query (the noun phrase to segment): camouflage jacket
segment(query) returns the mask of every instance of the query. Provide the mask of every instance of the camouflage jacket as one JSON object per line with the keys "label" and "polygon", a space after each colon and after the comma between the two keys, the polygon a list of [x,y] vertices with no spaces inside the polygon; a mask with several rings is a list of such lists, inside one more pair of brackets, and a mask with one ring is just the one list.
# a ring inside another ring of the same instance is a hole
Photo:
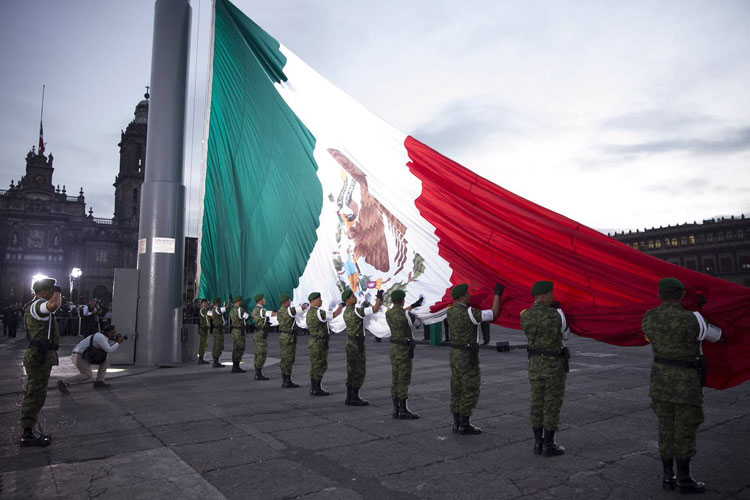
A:
{"label": "camouflage jacket", "polygon": [[252,317],[257,331],[263,331],[267,330],[269,325],[269,321],[266,315],[266,309],[262,306],[256,304],[252,312]]}
{"label": "camouflage jacket", "polygon": [[[555,308],[546,303],[537,302],[530,308],[521,312],[521,326],[528,339],[528,348],[533,349],[539,349],[560,350],[564,344],[562,335],[563,325],[562,317]],[[529,356],[529,379],[540,379],[565,375],[562,358],[551,356]]]}
{"label": "camouflage jacket", "polygon": [[226,311],[225,307],[221,306],[213,306],[212,311],[212,315],[210,318],[211,323],[214,328],[224,326],[225,323],[223,315]]}
{"label": "camouflage jacket", "polygon": [[[310,306],[306,315],[306,322],[311,336],[316,337],[324,337],[328,335],[328,326],[326,320],[327,312],[319,308],[320,307]],[[321,317],[317,317],[319,313]]]}
{"label": "camouflage jacket", "polygon": [[[700,342],[698,338],[700,328],[698,320],[694,313],[685,309],[679,303],[665,303],[660,306],[650,310],[645,314],[642,324],[642,329],[649,339],[655,356],[674,360],[693,361],[700,355]],[[662,364],[654,362],[652,366],[649,396],[655,400],[699,406],[703,404],[703,394],[697,370],[683,367]]]}
{"label": "camouflage jacket", "polygon": [[233,307],[229,314],[230,324],[232,328],[241,328],[246,325],[246,320],[249,316],[243,306]]}
{"label": "camouflage jacket", "polygon": [[347,305],[343,311],[343,315],[346,326],[347,334],[348,336],[357,337],[365,337],[364,326],[364,319],[367,314],[372,314],[372,309],[369,307],[360,307]]}
{"label": "camouflage jacket", "polygon": [[[56,321],[54,313],[50,313],[44,314],[40,307],[48,301],[38,297],[26,306],[24,315],[26,334],[29,341],[34,342],[47,341],[49,338],[49,344],[59,346],[60,339],[58,322]],[[47,359],[51,360],[53,365],[58,365],[57,350],[48,350]],[[39,352],[37,346],[30,346],[27,352],[27,357],[35,355]]]}
{"label": "camouflage jacket", "polygon": [[[412,325],[417,319],[413,313],[406,311],[403,306],[394,306],[386,312],[385,316],[391,332],[391,338],[397,340],[410,340],[413,338]],[[409,317],[407,320],[407,314]]]}
{"label": "camouflage jacket", "polygon": [[[457,302],[447,311],[447,319],[450,332],[451,342],[455,344],[469,344],[477,342],[477,325],[482,321],[482,313],[480,309],[471,308],[470,313],[468,305]],[[474,317],[475,322],[472,321],[470,314]]]}
{"label": "camouflage jacket", "polygon": [[295,307],[290,307],[282,306],[279,310],[277,314],[277,319],[279,323],[281,333],[290,333],[293,331],[293,327],[295,323],[295,317],[299,310]]}
{"label": "camouflage jacket", "polygon": [[200,328],[209,328],[211,325],[210,320],[211,322],[211,318],[207,315],[208,311],[208,309],[204,307],[200,307],[199,314],[200,322],[199,324]]}

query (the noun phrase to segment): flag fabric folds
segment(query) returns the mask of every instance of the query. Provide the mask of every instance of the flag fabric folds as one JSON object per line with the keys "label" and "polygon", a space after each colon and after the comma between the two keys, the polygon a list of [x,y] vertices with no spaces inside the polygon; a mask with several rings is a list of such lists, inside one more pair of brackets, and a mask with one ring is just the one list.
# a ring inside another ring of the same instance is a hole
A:
{"label": "flag fabric folds", "polygon": [[[293,293],[295,302],[302,303],[313,290],[321,293],[326,307],[335,307],[344,288],[351,288],[360,300],[374,301],[376,290],[406,290],[408,303],[424,295],[425,303],[418,311],[427,324],[440,321],[451,304],[450,289],[456,283],[469,282],[475,306],[490,308],[495,282],[505,283],[501,315],[495,323],[519,329],[519,313],[531,305],[530,286],[537,280],[551,280],[574,333],[624,347],[646,344],[640,323],[646,310],[658,305],[657,280],[674,275],[687,285],[686,307],[697,310],[725,331],[726,342],[704,346],[710,364],[709,387],[726,388],[750,379],[750,288],[685,269],[645,254],[505,190],[379,119],[305,64],[226,0],[215,0],[210,86],[209,129],[204,170],[205,183],[200,241],[200,295],[204,297],[265,294],[270,307],[276,307],[281,293]],[[383,314],[368,319],[367,328],[378,337],[389,335]],[[331,327],[337,331],[344,328],[341,317]]]}

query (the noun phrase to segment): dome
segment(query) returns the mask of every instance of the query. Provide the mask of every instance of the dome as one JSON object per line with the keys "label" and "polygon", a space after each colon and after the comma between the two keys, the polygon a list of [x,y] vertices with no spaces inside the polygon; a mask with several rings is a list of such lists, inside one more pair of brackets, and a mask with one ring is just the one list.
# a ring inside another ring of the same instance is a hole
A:
{"label": "dome", "polygon": [[135,115],[135,123],[140,124],[147,124],[148,120],[148,115],[149,101],[145,99],[137,104],[134,115]]}

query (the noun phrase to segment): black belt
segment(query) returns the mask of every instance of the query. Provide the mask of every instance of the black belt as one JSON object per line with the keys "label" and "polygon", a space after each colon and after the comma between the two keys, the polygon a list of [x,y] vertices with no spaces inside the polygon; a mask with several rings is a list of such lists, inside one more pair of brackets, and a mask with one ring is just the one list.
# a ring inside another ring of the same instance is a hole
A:
{"label": "black belt", "polygon": [[563,357],[563,352],[562,348],[555,349],[533,348],[528,347],[527,350],[529,356],[556,357]]}
{"label": "black belt", "polygon": [[680,360],[665,358],[658,356],[654,356],[654,362],[661,364],[691,369],[699,369],[699,364],[695,361]]}
{"label": "black belt", "polygon": [[445,343],[445,345],[447,345],[454,349],[456,349],[466,351],[471,351],[475,348],[472,346],[477,344],[461,344],[449,343]]}

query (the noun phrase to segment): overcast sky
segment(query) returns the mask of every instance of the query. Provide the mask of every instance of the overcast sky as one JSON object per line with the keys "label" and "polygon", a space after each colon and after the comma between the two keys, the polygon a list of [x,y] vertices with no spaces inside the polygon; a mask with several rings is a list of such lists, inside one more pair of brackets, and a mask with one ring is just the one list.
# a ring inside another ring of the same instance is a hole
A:
{"label": "overcast sky", "polygon": [[[602,230],[642,228],[750,212],[750,10],[748,1],[476,1],[236,0],[236,4],[267,31],[332,82],[388,122],[507,189],[587,225]],[[82,187],[97,217],[112,217],[120,130],[126,127],[150,77],[154,1],[0,0],[0,189],[23,174],[25,155],[37,141],[42,83],[47,85],[44,120],[47,151],[55,155],[55,184],[67,185],[69,194]],[[210,0],[193,0],[193,31],[187,120],[186,182],[191,198],[187,232],[197,233],[199,178],[211,10]]]}

